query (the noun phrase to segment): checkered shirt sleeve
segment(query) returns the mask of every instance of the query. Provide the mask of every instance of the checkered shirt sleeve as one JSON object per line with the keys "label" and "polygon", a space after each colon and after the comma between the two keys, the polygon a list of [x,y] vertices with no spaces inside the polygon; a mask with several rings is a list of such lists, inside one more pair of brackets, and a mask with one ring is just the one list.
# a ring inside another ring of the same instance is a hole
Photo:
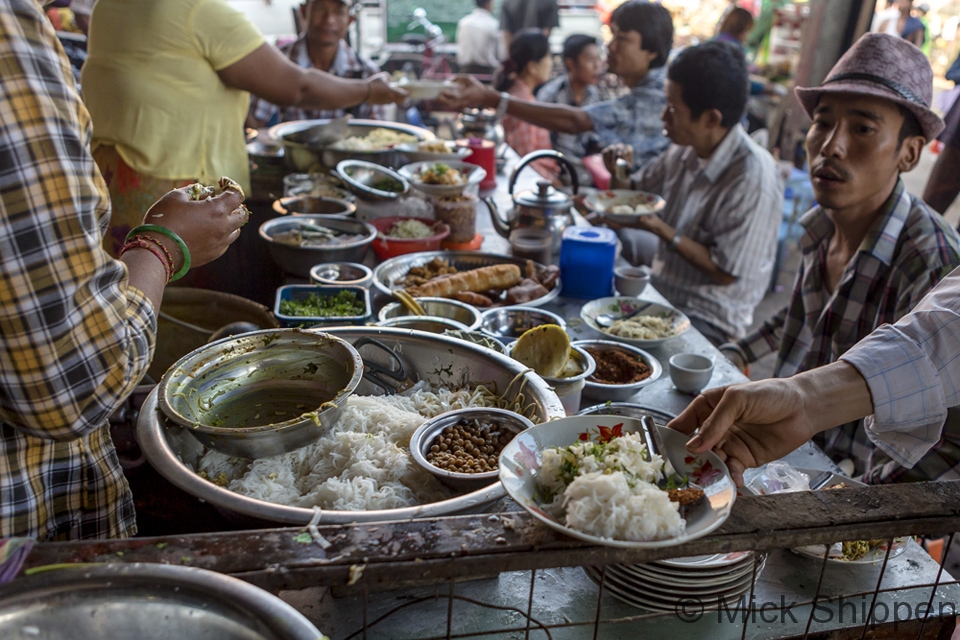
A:
{"label": "checkered shirt sleeve", "polygon": [[0,535],[60,539],[133,535],[135,528],[132,501],[108,433],[107,417],[127,398],[145,372],[153,352],[156,320],[152,306],[141,292],[129,286],[125,264],[112,260],[101,248],[102,231],[109,218],[108,192],[89,151],[91,124],[72,79],[68,63],[50,25],[34,0],[12,0],[0,4],[0,265]]}

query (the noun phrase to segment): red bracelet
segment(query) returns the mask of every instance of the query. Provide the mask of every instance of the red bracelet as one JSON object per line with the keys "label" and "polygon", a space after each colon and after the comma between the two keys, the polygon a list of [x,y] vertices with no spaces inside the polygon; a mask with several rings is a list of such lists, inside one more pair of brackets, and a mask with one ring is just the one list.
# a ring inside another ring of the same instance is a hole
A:
{"label": "red bracelet", "polygon": [[148,236],[140,234],[133,236],[132,240],[140,240],[153,243],[161,249],[166,258],[171,273],[175,273],[177,269],[175,260],[170,252],[160,240],[152,236]]}
{"label": "red bracelet", "polygon": [[122,257],[124,253],[131,249],[141,248],[146,250],[154,255],[160,261],[163,266],[165,274],[165,285],[171,281],[172,275],[172,271],[166,258],[161,251],[148,242],[141,240],[131,240],[124,245],[121,249],[118,257]]}

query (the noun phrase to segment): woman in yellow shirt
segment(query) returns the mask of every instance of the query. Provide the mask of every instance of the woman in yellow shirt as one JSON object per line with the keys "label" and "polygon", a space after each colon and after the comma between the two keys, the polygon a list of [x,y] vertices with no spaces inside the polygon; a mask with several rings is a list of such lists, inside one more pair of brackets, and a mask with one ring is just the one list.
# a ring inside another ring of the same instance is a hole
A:
{"label": "woman in yellow shirt", "polygon": [[83,95],[94,124],[92,143],[95,158],[109,186],[113,210],[110,231],[104,238],[104,247],[115,256],[130,228],[139,224],[147,207],[169,190],[192,182],[213,183],[223,175],[234,177],[246,190],[250,186],[243,127],[251,93],[278,105],[320,109],[345,108],[365,102],[380,104],[403,101],[405,92],[393,90],[381,75],[362,80],[342,79],[318,70],[300,68],[263,40],[263,36],[245,16],[221,0],[97,0],[91,20],[87,60],[81,75]]}

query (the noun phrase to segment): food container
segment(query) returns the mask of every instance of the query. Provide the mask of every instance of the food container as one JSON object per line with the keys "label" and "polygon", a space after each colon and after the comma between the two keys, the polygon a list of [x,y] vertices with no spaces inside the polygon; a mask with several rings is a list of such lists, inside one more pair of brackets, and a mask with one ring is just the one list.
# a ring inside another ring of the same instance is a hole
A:
{"label": "food container", "polygon": [[[371,317],[371,307],[368,289],[355,286],[289,285],[277,289],[274,308],[274,315],[283,327],[302,328],[324,325],[328,326],[364,324]],[[363,306],[364,311],[360,314],[347,316],[303,316],[283,314],[280,309],[283,301],[303,301],[314,295],[321,297],[332,297],[343,291],[348,291],[354,293]]]}
{"label": "food container", "polygon": [[[310,268],[318,264],[332,262],[362,262],[370,245],[375,239],[377,231],[373,226],[355,219],[335,216],[312,216],[304,215],[275,218],[263,223],[259,230],[260,237],[268,244],[271,256],[278,265],[287,272],[305,279],[309,277]],[[330,228],[341,232],[360,235],[359,239],[344,244],[316,247],[306,247],[283,243],[275,240],[274,235],[289,231],[299,226],[304,222]]]}
{"label": "food container", "polygon": [[[424,297],[416,299],[428,316],[452,319],[466,326],[467,330],[473,331],[479,328],[481,324],[481,312],[474,306],[455,300],[443,298]],[[394,318],[412,316],[412,312],[400,302],[392,302],[383,307],[379,313],[378,318],[381,322]]]}
{"label": "food container", "polygon": [[531,307],[518,306],[514,307],[496,308],[483,312],[482,317],[481,330],[496,337],[505,343],[512,343],[526,331],[535,327],[547,324],[555,324],[563,328],[567,327],[565,321],[558,315],[545,310]]}
{"label": "food container", "polygon": [[312,283],[327,286],[354,286],[369,289],[373,281],[373,273],[371,269],[363,264],[348,262],[341,262],[337,263],[325,263],[316,265],[310,269],[310,279]]}
{"label": "food container", "polygon": [[[571,345],[569,357],[577,363],[580,373],[574,376],[564,377],[555,377],[541,376],[557,394],[568,416],[576,415],[580,407],[582,392],[585,386],[586,378],[593,374],[596,365],[592,357],[580,347]],[[508,355],[512,352],[513,342],[507,346]]]}
{"label": "food container", "polygon": [[336,165],[335,172],[338,178],[342,180],[347,189],[361,200],[377,202],[388,201],[395,202],[402,196],[408,193],[410,185],[401,175],[387,168],[369,161],[347,159],[340,162]]}
{"label": "food container", "polygon": [[343,405],[359,384],[363,371],[363,362],[358,352],[347,341],[325,333],[283,329],[269,329],[227,338],[203,346],[180,359],[165,373],[158,387],[159,406],[168,419],[188,431],[202,444],[227,454],[252,459],[279,455],[307,445],[323,435],[339,419]]}
{"label": "food container", "polygon": [[467,330],[466,325],[455,320],[447,318],[432,316],[426,316],[410,315],[391,318],[377,322],[378,326],[395,328],[410,329],[432,333],[442,334],[450,330],[456,330],[463,331]]}
{"label": "food container", "polygon": [[[476,191],[478,187],[486,176],[486,170],[482,167],[472,163],[461,161],[449,161],[447,162],[419,162],[406,165],[400,168],[398,173],[406,179],[412,187],[426,194],[436,196],[458,196],[468,190]],[[443,165],[449,170],[459,171],[461,181],[453,184],[442,184],[424,181],[424,174],[428,172],[438,164]]]}
{"label": "food container", "polygon": [[552,257],[553,234],[550,230],[539,228],[524,228],[511,231],[509,238],[512,255],[517,258],[533,260],[542,264],[550,264]]}
{"label": "food container", "polygon": [[[601,401],[626,401],[633,397],[639,390],[657,380],[662,375],[662,368],[658,360],[648,353],[638,348],[616,342],[603,340],[583,340],[572,343],[575,347],[603,352],[619,351],[635,359],[643,361],[650,369],[650,374],[647,378],[633,383],[619,384],[602,383],[587,379],[582,393],[585,398]],[[601,362],[596,362],[597,369],[601,369]]]}
{"label": "food container", "polygon": [[497,162],[496,155],[497,144],[493,140],[478,138],[456,140],[457,145],[470,150],[471,154],[465,157],[465,161],[483,168],[487,175],[479,184],[480,189],[487,190],[496,188],[496,174],[500,169]]}
{"label": "food container", "polygon": [[[359,159],[389,167],[400,167],[404,162],[404,157],[401,151],[395,148],[368,151],[340,149],[334,148],[334,145],[312,145],[302,141],[302,134],[320,125],[329,124],[332,120],[326,119],[290,121],[276,125],[268,130],[269,136],[281,142],[284,150],[284,160],[292,170],[302,172],[313,172],[333,169],[342,160]],[[432,140],[437,137],[427,129],[401,123],[374,120],[352,119],[347,126],[344,137],[365,136],[375,129],[384,128],[415,136],[419,141]]]}
{"label": "food container", "polygon": [[341,186],[339,179],[326,173],[296,173],[284,175],[283,180],[284,190],[283,197],[304,196],[325,197],[345,200],[352,203],[354,196]]}
{"label": "food container", "polygon": [[0,587],[0,637],[9,639],[80,640],[106,640],[124,638],[151,640],[214,638],[218,640],[316,640],[324,636],[317,628],[293,607],[270,593],[245,581],[221,573],[173,564],[117,563],[113,564],[79,564],[30,576],[18,577],[14,582]]}
{"label": "food container", "polygon": [[446,240],[450,243],[466,243],[474,239],[476,235],[476,223],[477,207],[479,200],[475,195],[462,194],[451,196],[441,196],[433,198],[435,219],[445,222],[450,228],[450,235]]}
{"label": "food container", "polygon": [[[373,243],[373,249],[380,260],[386,260],[395,256],[424,251],[432,251],[439,250],[442,241],[450,235],[450,228],[444,223],[437,223],[433,220],[405,217],[390,217],[373,219],[370,224],[379,232]],[[385,234],[397,223],[405,220],[419,220],[425,224],[434,228],[434,234],[426,238],[401,238],[389,237]]]}
{"label": "food container", "polygon": [[560,253],[560,266],[563,285],[562,295],[571,297],[592,299],[609,295],[612,290],[613,268],[616,259],[617,241],[617,233],[611,229],[599,227],[571,227],[564,228]]}
{"label": "food container", "polygon": [[[522,364],[491,350],[443,335],[379,327],[333,327],[327,332],[353,343],[365,339],[376,339],[400,358],[408,376],[434,384],[453,383],[457,381],[484,382],[494,387],[509,400],[515,400],[521,391],[537,423],[564,416],[563,408],[556,395],[538,375],[524,372]],[[163,420],[157,409],[157,391],[148,396],[140,412],[137,425],[137,439],[150,465],[174,485],[192,495],[211,504],[240,526],[247,528],[268,527],[280,524],[304,526],[315,516],[313,509],[272,503],[262,499],[241,495],[197,475],[195,471],[205,450],[191,430]],[[440,501],[404,508],[360,511],[326,509],[323,513],[323,523],[379,522],[434,517],[469,511],[499,499],[505,494],[500,482],[494,482],[471,493]],[[361,347],[364,361],[390,367],[390,359],[378,351]],[[364,395],[377,393],[377,388],[363,380],[355,393]]]}
{"label": "food container", "polygon": [[471,491],[497,480],[499,473],[498,469],[480,473],[466,473],[451,471],[433,465],[427,458],[436,438],[448,427],[454,425],[463,420],[479,420],[484,423],[491,423],[497,428],[514,435],[534,426],[531,421],[511,411],[489,408],[469,408],[447,412],[426,422],[415,431],[410,442],[411,455],[418,464],[448,486],[459,491]]}
{"label": "food container", "polygon": [[446,330],[443,335],[461,340],[487,348],[502,354],[506,354],[506,349],[504,344],[498,339],[491,335],[478,331]]}
{"label": "food container", "polygon": [[356,206],[350,202],[342,199],[327,197],[303,196],[291,196],[275,200],[273,204],[273,211],[280,215],[324,215],[351,216],[356,213]]}

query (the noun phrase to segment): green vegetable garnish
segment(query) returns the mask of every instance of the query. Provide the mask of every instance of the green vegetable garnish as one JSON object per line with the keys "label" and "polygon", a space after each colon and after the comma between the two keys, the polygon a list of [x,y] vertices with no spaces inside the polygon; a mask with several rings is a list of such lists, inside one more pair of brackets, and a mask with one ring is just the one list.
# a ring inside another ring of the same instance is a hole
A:
{"label": "green vegetable garnish", "polygon": [[398,193],[403,191],[403,185],[397,180],[388,177],[384,177],[373,184],[373,188],[381,191],[394,192]]}
{"label": "green vegetable garnish", "polygon": [[363,315],[364,309],[363,301],[353,291],[343,290],[334,295],[319,295],[313,292],[304,300],[286,300],[280,302],[280,313],[287,316],[306,317],[351,317]]}

